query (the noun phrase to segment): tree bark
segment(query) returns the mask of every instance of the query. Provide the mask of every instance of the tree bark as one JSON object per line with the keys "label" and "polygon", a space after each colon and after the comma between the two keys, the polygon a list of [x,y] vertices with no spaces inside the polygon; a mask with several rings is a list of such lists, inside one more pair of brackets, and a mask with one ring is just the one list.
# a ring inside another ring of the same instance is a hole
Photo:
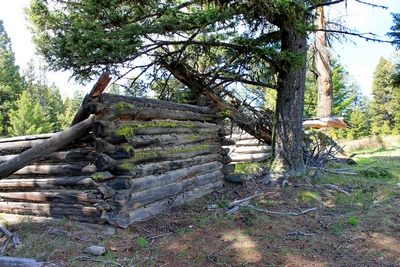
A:
{"label": "tree bark", "polygon": [[4,178],[8,176],[14,172],[27,165],[38,160],[44,156],[57,150],[65,146],[81,136],[88,133],[92,129],[93,125],[93,118],[89,118],[85,120],[62,132],[58,133],[49,139],[32,148],[9,160],[0,164],[0,179]]}
{"label": "tree bark", "polygon": [[306,56],[307,46],[305,33],[297,33],[290,29],[282,28],[281,40],[282,52],[286,52],[298,56],[298,66],[287,66],[280,69],[278,79],[278,84],[276,108],[274,125],[273,161],[271,167],[272,173],[281,176],[282,174],[297,177],[305,173],[306,169],[303,159],[302,146],[302,120],[304,104],[305,81],[306,73]]}
{"label": "tree bark", "polygon": [[318,80],[318,96],[317,117],[332,117],[333,95],[332,80],[332,76],[330,67],[329,52],[327,47],[327,43],[326,24],[324,12],[324,8],[321,6],[317,8],[317,27],[322,30],[316,32],[316,39],[315,43],[316,47],[315,62],[318,75],[317,82]]}

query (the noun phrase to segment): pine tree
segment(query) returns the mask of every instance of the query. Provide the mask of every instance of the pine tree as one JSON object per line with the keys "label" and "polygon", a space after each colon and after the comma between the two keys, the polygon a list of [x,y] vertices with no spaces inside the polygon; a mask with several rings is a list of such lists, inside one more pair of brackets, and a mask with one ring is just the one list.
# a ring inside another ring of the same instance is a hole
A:
{"label": "pine tree", "polygon": [[373,99],[371,102],[371,128],[372,134],[378,135],[383,134],[389,134],[395,126],[395,121],[396,105],[400,99],[396,99],[395,88],[392,84],[392,77],[394,73],[394,65],[387,59],[381,57],[378,64],[375,69],[373,83],[372,91]]}
{"label": "pine tree", "polygon": [[28,91],[24,91],[21,96],[16,102],[16,110],[10,110],[10,122],[11,126],[8,129],[9,134],[14,136],[35,134],[46,133],[51,132],[53,124],[49,122],[49,120],[43,116],[42,108],[38,102],[33,101]]}
{"label": "pine tree", "polygon": [[15,59],[14,54],[11,47],[11,42],[7,34],[3,25],[3,21],[0,19],[0,114],[1,112],[0,121],[1,126],[0,129],[0,135],[8,135],[7,130],[10,125],[9,120],[9,110],[15,107],[15,102],[19,97],[24,87],[24,81],[19,72],[19,67],[15,63]]}

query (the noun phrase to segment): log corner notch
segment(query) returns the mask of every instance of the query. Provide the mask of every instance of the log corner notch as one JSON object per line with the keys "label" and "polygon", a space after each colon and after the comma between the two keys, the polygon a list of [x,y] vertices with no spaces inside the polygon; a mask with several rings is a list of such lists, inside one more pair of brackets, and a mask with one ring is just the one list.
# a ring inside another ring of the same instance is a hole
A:
{"label": "log corner notch", "polygon": [[303,121],[302,127],[305,128],[312,128],[316,129],[327,128],[341,128],[348,129],[352,128],[351,126],[348,122],[347,123],[343,117],[324,117],[322,118],[313,118]]}

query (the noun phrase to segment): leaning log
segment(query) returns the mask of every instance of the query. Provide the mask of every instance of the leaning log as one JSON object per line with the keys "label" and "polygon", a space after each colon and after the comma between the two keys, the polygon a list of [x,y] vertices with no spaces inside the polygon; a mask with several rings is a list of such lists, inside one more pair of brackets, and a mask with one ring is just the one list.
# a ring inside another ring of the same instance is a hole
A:
{"label": "leaning log", "polygon": [[85,107],[93,98],[97,97],[102,94],[111,80],[110,73],[108,72],[104,72],[100,77],[99,79],[93,87],[90,93],[86,95],[82,101],[82,103],[72,122],[70,126],[72,126],[90,117],[90,113],[86,111]]}
{"label": "leaning log", "polygon": [[328,118],[321,118],[309,119],[303,122],[302,127],[305,128],[312,128],[316,129],[327,128],[351,128],[351,124],[350,126],[343,118],[330,117]]}
{"label": "leaning log", "polygon": [[93,125],[93,118],[89,118],[77,124],[62,132],[58,133],[49,139],[36,146],[5,162],[0,165],[0,179],[4,178],[16,171],[29,164],[38,160],[44,156],[57,150],[65,146],[83,135],[88,133],[92,129]]}

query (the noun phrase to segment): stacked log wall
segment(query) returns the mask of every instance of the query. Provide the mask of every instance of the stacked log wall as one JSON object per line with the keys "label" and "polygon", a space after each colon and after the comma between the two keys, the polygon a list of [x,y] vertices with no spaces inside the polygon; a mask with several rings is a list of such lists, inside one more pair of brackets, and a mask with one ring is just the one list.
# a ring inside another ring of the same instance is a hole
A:
{"label": "stacked log wall", "polygon": [[226,139],[231,140],[230,144],[224,145],[224,148],[229,149],[228,155],[232,160],[233,164],[239,163],[254,162],[259,162],[267,160],[271,157],[271,146],[261,142],[254,137],[247,133],[236,130],[234,133],[226,135]]}
{"label": "stacked log wall", "polygon": [[[64,218],[95,223],[108,223],[125,228],[137,221],[141,220],[208,193],[222,186],[226,172],[223,168],[231,162],[221,144],[224,134],[220,117],[212,110],[207,108],[146,99],[103,94],[89,102],[86,108],[88,112],[95,115],[95,121],[91,132],[63,148],[45,156],[40,160],[17,171],[0,182],[0,212]],[[6,161],[51,136],[42,137],[7,139],[0,140],[0,163]]]}

